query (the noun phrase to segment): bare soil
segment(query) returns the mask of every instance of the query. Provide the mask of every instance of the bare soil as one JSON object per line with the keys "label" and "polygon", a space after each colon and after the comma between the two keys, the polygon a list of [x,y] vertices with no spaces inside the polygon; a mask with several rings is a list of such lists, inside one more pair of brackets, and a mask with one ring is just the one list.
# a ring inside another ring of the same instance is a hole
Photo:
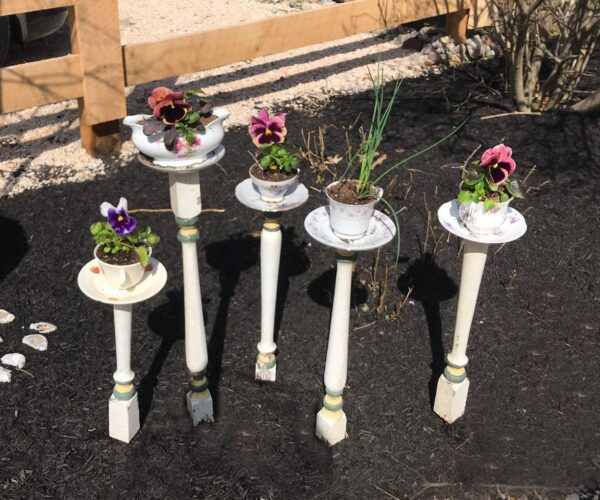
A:
{"label": "bare soil", "polygon": [[372,192],[367,196],[359,196],[357,189],[358,184],[358,180],[345,180],[347,181],[342,181],[331,187],[327,188],[328,194],[334,199],[339,202],[354,205],[368,204],[369,203],[376,199],[375,189],[372,187]]}
{"label": "bare soil", "polygon": [[96,254],[99,259],[109,264],[118,265],[129,265],[134,263],[139,262],[139,258],[136,252],[132,250],[127,250],[119,252],[115,254],[110,253],[106,253],[100,248]]}
{"label": "bare soil", "polygon": [[250,169],[253,176],[266,181],[275,182],[287,180],[299,174],[296,173],[292,174],[288,174],[284,172],[269,170],[262,170],[258,165],[253,165]]}

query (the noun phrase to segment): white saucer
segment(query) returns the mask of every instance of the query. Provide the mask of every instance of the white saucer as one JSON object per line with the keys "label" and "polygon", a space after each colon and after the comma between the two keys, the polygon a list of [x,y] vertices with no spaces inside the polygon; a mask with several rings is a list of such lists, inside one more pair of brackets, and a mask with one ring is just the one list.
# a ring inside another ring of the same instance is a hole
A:
{"label": "white saucer", "polygon": [[459,218],[458,214],[459,204],[456,199],[443,204],[438,210],[438,218],[443,227],[451,233],[461,238],[471,241],[489,244],[500,244],[509,242],[517,239],[524,235],[527,229],[527,225],[522,214],[508,206],[506,221],[494,233],[486,235],[477,235],[470,232],[469,230]]}
{"label": "white saucer", "polygon": [[379,248],[392,240],[396,233],[396,228],[392,220],[380,211],[375,210],[368,229],[366,233],[362,238],[354,240],[345,240],[340,238],[332,231],[329,220],[329,206],[322,206],[309,213],[305,219],[304,225],[306,230],[312,238],[325,245],[338,249],[350,251],[364,251]]}
{"label": "white saucer", "polygon": [[247,178],[236,186],[235,194],[237,199],[244,205],[250,208],[264,212],[281,212],[291,210],[300,206],[306,202],[308,198],[308,190],[303,184],[297,183],[286,195],[281,202],[268,202],[261,199],[260,194],[253,184],[251,179]]}
{"label": "white saucer", "polygon": [[83,293],[91,299],[107,304],[120,304],[124,305],[137,303],[148,299],[157,294],[164,286],[167,280],[167,273],[165,267],[154,258],[150,258],[149,264],[152,265],[152,270],[147,272],[141,282],[134,287],[126,290],[120,290],[110,287],[99,270],[97,261],[94,259],[87,263],[80,271],[78,277],[78,285]]}
{"label": "white saucer", "polygon": [[220,145],[212,151],[208,153],[206,158],[200,161],[194,158],[185,158],[170,160],[153,160],[149,157],[141,154],[141,153],[137,155],[138,160],[144,165],[155,170],[163,172],[196,171],[205,169],[215,164],[222,159],[225,153],[225,149],[223,145]]}

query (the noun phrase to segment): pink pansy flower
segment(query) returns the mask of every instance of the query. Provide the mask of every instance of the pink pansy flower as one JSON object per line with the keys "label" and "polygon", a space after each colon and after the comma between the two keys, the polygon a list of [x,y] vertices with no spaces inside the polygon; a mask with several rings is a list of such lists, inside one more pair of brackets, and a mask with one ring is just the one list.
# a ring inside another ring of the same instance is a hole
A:
{"label": "pink pansy flower", "polygon": [[148,99],[148,104],[153,110],[153,117],[162,119],[165,124],[172,125],[176,123],[185,117],[191,106],[185,101],[183,92],[175,92],[165,87],[158,87],[153,90],[151,95]]}
{"label": "pink pansy flower", "polygon": [[270,116],[267,109],[263,108],[256,116],[251,117],[249,129],[249,133],[252,138],[253,143],[258,147],[265,145],[277,144],[283,142],[287,134],[287,130],[285,126],[285,122],[286,118],[284,113],[280,113]]}
{"label": "pink pansy flower", "polygon": [[499,144],[485,151],[481,158],[480,166],[488,169],[490,181],[494,184],[500,184],[506,180],[515,170],[516,166],[515,162],[512,158],[512,149],[504,144]]}
{"label": "pink pansy flower", "polygon": [[176,142],[175,148],[177,152],[179,152],[185,149],[186,145],[184,141],[185,140],[179,139]]}

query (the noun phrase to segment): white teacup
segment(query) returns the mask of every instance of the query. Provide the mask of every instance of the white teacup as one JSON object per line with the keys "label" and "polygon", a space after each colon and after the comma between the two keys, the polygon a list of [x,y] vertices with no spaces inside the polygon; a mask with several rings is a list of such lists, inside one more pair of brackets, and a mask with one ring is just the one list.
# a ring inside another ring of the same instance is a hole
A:
{"label": "white teacup", "polygon": [[477,202],[469,201],[459,206],[459,214],[461,219],[469,230],[474,234],[483,235],[493,234],[505,222],[509,204],[511,200],[504,202],[498,203],[492,208],[487,211],[483,202]]}
{"label": "white teacup", "polygon": [[[140,262],[126,265],[116,265],[107,263],[101,260],[97,254],[101,246],[102,245],[97,245],[94,251],[94,255],[101,271],[108,284],[115,289],[123,290],[131,288],[138,284],[143,278],[145,273],[145,269]],[[148,248],[148,255],[150,256],[152,252],[152,248]]]}

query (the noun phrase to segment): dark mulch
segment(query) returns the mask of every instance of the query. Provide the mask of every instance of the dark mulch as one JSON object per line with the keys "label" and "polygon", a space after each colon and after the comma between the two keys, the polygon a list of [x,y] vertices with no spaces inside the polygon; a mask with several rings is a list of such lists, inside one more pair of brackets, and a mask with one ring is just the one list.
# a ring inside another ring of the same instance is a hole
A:
{"label": "dark mulch", "polygon": [[[135,309],[132,355],[144,427],[128,446],[107,437],[107,405],[115,363],[111,308],[86,299],[76,287],[77,272],[93,253],[88,225],[99,218],[99,203],[127,196],[131,207],[169,207],[167,176],[133,163],[93,182],[48,188],[0,201],[0,305],[18,316],[12,324],[2,326],[0,352],[23,351],[28,357],[27,372],[14,372],[13,384],[0,386],[0,498],[354,498],[433,497],[476,498],[523,494],[560,498],[580,485],[594,489],[600,480],[600,373],[598,210],[600,119],[555,114],[479,120],[482,116],[510,110],[510,102],[480,83],[493,73],[471,67],[437,77],[404,82],[383,149],[392,160],[438,138],[472,112],[473,118],[459,135],[401,170],[390,199],[401,211],[402,247],[399,267],[389,269],[385,304],[390,312],[411,286],[414,291],[393,320],[374,319],[370,271],[375,253],[360,256],[351,323],[348,385],[345,396],[349,438],[331,449],[314,439],[315,414],[320,405],[334,275],[334,253],[309,239],[302,226],[307,211],[325,203],[325,195],[312,191],[308,205],[283,216],[284,236],[280,283],[278,381],[270,386],[253,382],[260,309],[259,240],[250,233],[259,229],[262,217],[238,204],[234,197],[234,186],[247,176],[247,152],[253,148],[244,126],[227,133],[224,171],[217,168],[201,173],[204,207],[225,208],[225,213],[205,213],[200,220],[199,260],[210,356],[209,372],[217,422],[193,428],[184,404],[185,376],[180,253],[173,216],[163,213],[137,214],[162,236],[155,254],[171,273],[165,291]],[[537,165],[527,184],[532,188],[527,199],[513,205],[526,213],[529,230],[519,242],[491,248],[472,329],[469,349],[471,388],[465,416],[449,426],[431,412],[429,382],[436,379],[451,343],[461,265],[458,240],[445,234],[433,216],[427,232],[427,215],[456,194],[457,171],[443,166],[463,160],[480,143],[492,145],[502,141],[512,146],[522,175]],[[334,123],[325,135],[332,154],[343,152],[345,124],[369,120],[370,95],[334,98],[324,110],[289,113],[290,138],[300,143],[300,131]],[[50,350],[38,354],[19,344],[30,321],[56,322],[60,330],[49,335]],[[380,255],[375,281],[380,282],[396,251],[391,244]],[[589,69],[598,84],[597,58]],[[305,169],[302,181],[312,183]]]}

